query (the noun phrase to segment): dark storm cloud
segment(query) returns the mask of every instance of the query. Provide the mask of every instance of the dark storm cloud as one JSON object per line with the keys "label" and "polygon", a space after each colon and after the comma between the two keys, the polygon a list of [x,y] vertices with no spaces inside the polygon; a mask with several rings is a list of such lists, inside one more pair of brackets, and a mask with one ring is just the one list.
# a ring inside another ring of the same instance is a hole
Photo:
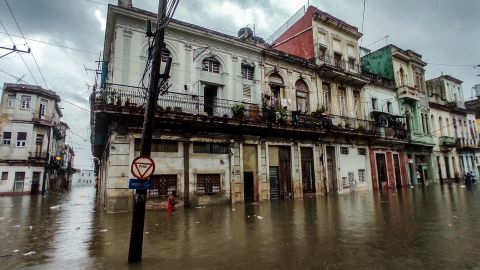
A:
{"label": "dark storm cloud", "polygon": [[[366,9],[362,45],[366,45],[386,35],[390,35],[388,42],[393,43],[404,49],[411,49],[423,55],[424,60],[430,63],[427,67],[427,79],[439,76],[442,71],[446,74],[450,74],[464,81],[463,86],[466,98],[470,96],[470,88],[479,81],[476,75],[480,73],[480,69],[475,70],[471,67],[462,67],[448,66],[456,64],[480,64],[478,13],[480,9],[480,1],[464,0],[453,1],[449,0],[366,0]],[[26,37],[28,37],[94,52],[100,52],[103,48],[104,33],[101,26],[105,24],[107,6],[84,0],[8,0]],[[234,35],[240,27],[255,24],[257,33],[266,39],[303,5],[308,2],[301,0],[181,0],[175,18]],[[86,74],[83,65],[94,69],[97,56],[68,50],[34,42],[29,42],[41,67],[49,87],[57,92],[63,99],[87,109],[89,92],[85,83],[93,84],[93,73]],[[310,3],[331,14],[361,29],[363,5],[363,0],[311,0]],[[84,138],[88,138],[89,113],[62,101],[64,121],[68,122],[74,132]],[[0,68],[16,76],[27,74],[24,80],[34,83],[20,59],[16,57],[8,59],[0,59]],[[0,18],[10,32],[16,34],[20,34],[3,0],[0,0]],[[134,6],[156,12],[158,0],[133,0]],[[76,164],[88,164],[91,157],[88,147],[77,149]],[[34,65],[31,56],[25,55],[26,60],[39,84],[43,83]],[[67,140],[78,145],[85,145],[84,139],[71,134]],[[11,77],[0,73],[0,84],[15,81]],[[4,35],[0,34],[0,45],[10,45],[10,40]],[[376,50],[385,45],[385,39],[369,47]],[[21,39],[14,39],[19,46],[24,43]],[[106,4],[107,0],[94,0]],[[439,63],[448,65],[436,65],[432,63]],[[107,1],[116,4],[115,0]]]}

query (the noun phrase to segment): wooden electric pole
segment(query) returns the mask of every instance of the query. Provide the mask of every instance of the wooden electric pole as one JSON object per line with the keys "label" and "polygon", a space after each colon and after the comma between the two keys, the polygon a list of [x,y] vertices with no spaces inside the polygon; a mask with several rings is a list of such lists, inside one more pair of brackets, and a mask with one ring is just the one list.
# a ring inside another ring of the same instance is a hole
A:
{"label": "wooden electric pole", "polygon": [[[140,152],[140,156],[145,157],[150,157],[151,151],[154,118],[156,106],[159,94],[159,81],[162,79],[161,85],[168,79],[168,74],[160,75],[161,55],[161,51],[164,44],[164,30],[162,23],[165,19],[166,14],[167,0],[159,0],[158,14],[157,17],[156,30],[154,38],[152,60],[150,79],[148,90],[148,99],[146,103],[143,126]],[[128,259],[129,263],[138,262],[142,260],[142,254],[144,227],[145,211],[147,193],[147,189],[137,189],[134,199],[134,203],[132,224]],[[165,73],[168,72],[167,67]]]}

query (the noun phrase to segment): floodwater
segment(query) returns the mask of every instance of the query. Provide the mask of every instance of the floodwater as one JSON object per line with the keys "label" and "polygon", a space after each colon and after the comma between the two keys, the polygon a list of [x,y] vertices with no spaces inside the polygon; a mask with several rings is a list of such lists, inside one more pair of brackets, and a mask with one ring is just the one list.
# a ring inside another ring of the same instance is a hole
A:
{"label": "floodwater", "polygon": [[211,206],[187,209],[180,208],[172,216],[164,211],[146,212],[143,263],[128,265],[127,260],[131,220],[131,214],[105,214],[95,206],[95,190],[91,188],[74,189],[71,193],[41,197],[0,197],[0,268],[57,269],[265,269],[480,269],[480,185],[469,189],[456,185],[432,185],[427,187],[382,193],[358,193],[350,195],[336,195],[298,200],[271,201],[256,204],[228,206]]}

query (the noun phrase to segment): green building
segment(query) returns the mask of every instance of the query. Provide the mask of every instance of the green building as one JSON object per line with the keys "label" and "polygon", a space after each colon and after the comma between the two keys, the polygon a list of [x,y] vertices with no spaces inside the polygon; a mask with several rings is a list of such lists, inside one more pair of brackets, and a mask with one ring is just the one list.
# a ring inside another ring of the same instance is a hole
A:
{"label": "green building", "polygon": [[403,117],[402,121],[408,130],[408,142],[405,150],[407,163],[406,166],[409,182],[414,184],[434,181],[432,153],[434,145],[431,127],[427,90],[424,76],[426,63],[423,60],[421,55],[411,50],[403,50],[394,45],[387,45],[387,46],[367,54],[361,58],[362,69],[369,72],[391,80],[395,81],[397,92],[397,96],[400,107],[400,112]]}

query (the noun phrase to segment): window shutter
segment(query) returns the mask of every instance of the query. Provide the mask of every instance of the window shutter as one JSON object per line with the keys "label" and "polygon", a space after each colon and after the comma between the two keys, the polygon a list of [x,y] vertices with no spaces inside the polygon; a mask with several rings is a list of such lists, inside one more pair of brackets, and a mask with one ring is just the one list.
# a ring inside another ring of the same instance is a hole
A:
{"label": "window shutter", "polygon": [[243,101],[246,102],[250,103],[252,101],[251,96],[251,86],[249,85],[243,85]]}

